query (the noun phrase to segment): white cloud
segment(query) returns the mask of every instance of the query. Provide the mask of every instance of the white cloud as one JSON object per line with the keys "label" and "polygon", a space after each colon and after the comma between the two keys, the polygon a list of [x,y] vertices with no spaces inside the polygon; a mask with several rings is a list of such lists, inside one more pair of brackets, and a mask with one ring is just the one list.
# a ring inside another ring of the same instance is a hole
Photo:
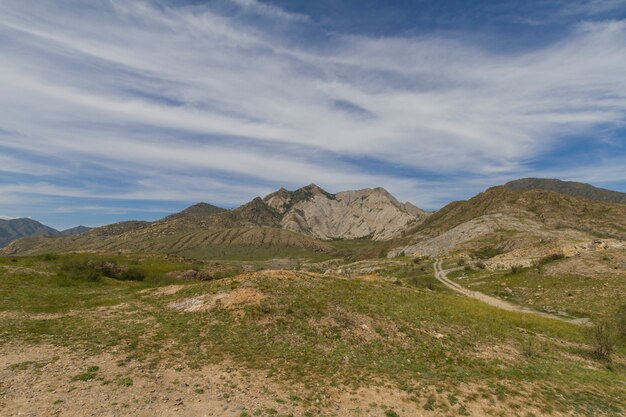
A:
{"label": "white cloud", "polygon": [[[296,187],[314,181],[332,190],[383,185],[400,197],[431,208],[464,189],[532,173],[529,163],[547,152],[567,146],[568,135],[589,134],[588,143],[600,143],[593,133],[599,126],[624,127],[626,110],[626,21],[585,22],[562,41],[533,50],[513,53],[493,53],[461,40],[437,37],[379,38],[333,35],[326,45],[314,48],[287,38],[290,25],[310,24],[305,17],[253,0],[231,0],[245,11],[281,22],[281,32],[201,7],[157,7],[149,1],[92,3],[88,8],[81,2],[28,2],[5,0],[0,9],[0,126],[19,135],[0,135],[0,145],[37,157],[36,162],[1,154],[0,171],[46,175],[50,180],[1,186],[6,192],[89,198],[178,200],[200,199],[222,204],[235,204],[280,185]],[[80,185],[57,185],[54,180],[71,174],[78,179],[88,167],[104,166],[128,180],[132,185],[115,189],[89,190]],[[456,188],[434,180],[419,180],[401,171],[434,173],[462,181]],[[600,169],[588,177],[605,182],[619,172]]]}

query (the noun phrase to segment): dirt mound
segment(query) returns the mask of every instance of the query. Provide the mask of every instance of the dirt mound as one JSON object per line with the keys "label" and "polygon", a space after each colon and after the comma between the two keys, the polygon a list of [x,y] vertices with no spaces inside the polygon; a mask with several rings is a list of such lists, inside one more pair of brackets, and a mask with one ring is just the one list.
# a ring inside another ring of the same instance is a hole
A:
{"label": "dirt mound", "polygon": [[250,288],[239,288],[230,292],[214,294],[208,294],[190,298],[168,304],[169,308],[183,312],[198,312],[207,311],[218,308],[233,309],[241,308],[247,305],[258,305],[268,297],[256,289]]}
{"label": "dirt mound", "polygon": [[271,278],[281,280],[293,280],[305,278],[307,274],[286,270],[263,270],[259,271],[241,274],[234,278],[236,280],[252,280],[262,278]]}

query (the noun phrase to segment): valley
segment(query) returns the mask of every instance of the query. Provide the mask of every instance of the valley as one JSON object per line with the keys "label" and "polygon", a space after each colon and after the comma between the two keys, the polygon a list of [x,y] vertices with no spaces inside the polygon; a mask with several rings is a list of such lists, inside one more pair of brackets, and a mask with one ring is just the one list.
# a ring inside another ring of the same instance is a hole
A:
{"label": "valley", "polygon": [[[626,204],[589,198],[606,195],[584,187],[586,197],[568,194],[570,188],[543,182],[539,188],[493,187],[467,201],[454,202],[430,214],[378,188],[330,194],[314,184],[292,192],[283,189],[228,211],[203,202],[154,222],[126,221],[67,236],[32,236],[13,241],[0,250],[0,415],[24,415],[255,416],[454,416],[458,415],[567,416],[619,416],[626,411]],[[610,352],[599,351],[597,334],[610,338]]]}

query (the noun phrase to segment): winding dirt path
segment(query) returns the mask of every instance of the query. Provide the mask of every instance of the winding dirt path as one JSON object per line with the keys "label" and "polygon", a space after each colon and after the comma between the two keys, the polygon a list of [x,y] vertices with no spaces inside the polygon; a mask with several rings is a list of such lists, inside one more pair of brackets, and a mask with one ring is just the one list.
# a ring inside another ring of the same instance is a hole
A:
{"label": "winding dirt path", "polygon": [[436,278],[447,287],[456,292],[468,297],[473,298],[498,308],[509,311],[531,314],[562,321],[577,325],[589,325],[589,319],[585,318],[569,319],[517,305],[508,302],[498,298],[492,297],[477,291],[470,290],[454,282],[447,278],[447,273],[461,269],[455,268],[444,270],[442,267],[442,261],[438,260],[433,265]]}

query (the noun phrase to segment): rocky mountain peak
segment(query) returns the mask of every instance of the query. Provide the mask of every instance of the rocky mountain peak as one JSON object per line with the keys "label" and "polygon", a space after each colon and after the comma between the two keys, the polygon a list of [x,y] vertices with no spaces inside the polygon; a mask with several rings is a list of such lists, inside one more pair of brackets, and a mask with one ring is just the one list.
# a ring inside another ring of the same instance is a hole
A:
{"label": "rocky mountain peak", "polygon": [[329,193],[324,190],[320,187],[313,183],[312,183],[308,185],[296,191],[296,192],[301,191],[309,192],[310,193],[314,195],[329,195]]}
{"label": "rocky mountain peak", "polygon": [[288,191],[283,188],[266,196],[262,201],[281,216],[280,222],[282,227],[296,232],[308,234],[323,239],[345,239],[368,238],[379,240],[387,239],[400,234],[403,228],[418,223],[425,216],[425,212],[409,203],[401,203],[386,190],[381,187],[347,191],[331,194],[314,183],[293,191]]}

